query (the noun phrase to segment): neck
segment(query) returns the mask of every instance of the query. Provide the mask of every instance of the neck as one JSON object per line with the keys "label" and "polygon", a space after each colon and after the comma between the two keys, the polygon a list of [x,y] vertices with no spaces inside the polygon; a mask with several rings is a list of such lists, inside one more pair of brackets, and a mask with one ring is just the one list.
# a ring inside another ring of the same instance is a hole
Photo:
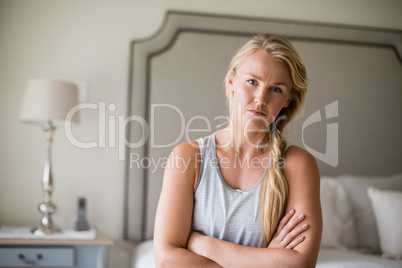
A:
{"label": "neck", "polygon": [[221,137],[222,144],[228,144],[226,145],[237,152],[237,153],[242,154],[250,153],[251,154],[268,152],[267,151],[268,144],[263,143],[267,134],[267,132],[262,129],[254,129],[256,130],[249,129],[245,129],[244,126],[238,125],[235,124],[227,127],[220,132],[225,133]]}

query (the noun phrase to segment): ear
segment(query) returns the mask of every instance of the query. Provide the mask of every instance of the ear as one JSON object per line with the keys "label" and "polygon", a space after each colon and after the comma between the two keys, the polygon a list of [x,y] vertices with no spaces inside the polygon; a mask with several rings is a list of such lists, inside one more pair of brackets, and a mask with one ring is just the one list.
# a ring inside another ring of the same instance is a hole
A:
{"label": "ear", "polygon": [[228,81],[228,86],[229,90],[233,92],[234,91],[235,91],[233,84],[233,78],[230,78]]}
{"label": "ear", "polygon": [[292,99],[290,96],[283,107],[286,108],[288,107],[292,100]]}
{"label": "ear", "polygon": [[233,84],[234,75],[234,71],[233,70],[228,81],[228,85],[227,85],[229,90],[233,92],[235,91],[235,88]]}

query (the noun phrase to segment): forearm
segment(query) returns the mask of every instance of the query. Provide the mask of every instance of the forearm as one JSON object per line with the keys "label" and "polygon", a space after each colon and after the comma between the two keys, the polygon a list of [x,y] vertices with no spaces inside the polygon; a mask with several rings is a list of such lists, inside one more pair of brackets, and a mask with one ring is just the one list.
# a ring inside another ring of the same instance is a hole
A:
{"label": "forearm", "polygon": [[207,245],[199,254],[214,261],[224,267],[300,267],[315,267],[315,261],[304,256],[298,251],[289,249],[263,248],[248,247],[209,237],[204,238],[208,240],[205,245]]}
{"label": "forearm", "polygon": [[178,247],[171,247],[155,252],[155,257],[156,267],[160,268],[165,267],[197,267],[222,267],[215,262],[205,257],[199,255],[184,248]]}

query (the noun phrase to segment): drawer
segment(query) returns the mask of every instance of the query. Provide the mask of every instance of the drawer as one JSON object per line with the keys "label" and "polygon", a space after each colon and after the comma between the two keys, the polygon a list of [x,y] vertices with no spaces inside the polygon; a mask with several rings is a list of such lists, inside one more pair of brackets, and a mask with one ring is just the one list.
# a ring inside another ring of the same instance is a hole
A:
{"label": "drawer", "polygon": [[70,247],[13,247],[1,248],[0,246],[0,267],[74,267],[74,249]]}

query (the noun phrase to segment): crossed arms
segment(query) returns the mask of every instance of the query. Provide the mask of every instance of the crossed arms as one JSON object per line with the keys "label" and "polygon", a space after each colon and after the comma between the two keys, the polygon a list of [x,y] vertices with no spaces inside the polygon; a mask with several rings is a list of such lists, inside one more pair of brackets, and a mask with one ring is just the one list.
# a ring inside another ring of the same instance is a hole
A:
{"label": "crossed arms", "polygon": [[[284,171],[289,185],[289,196],[286,209],[287,214],[282,219],[273,238],[267,248],[257,248],[244,246],[202,235],[191,231],[191,226],[193,207],[193,195],[194,185],[199,171],[196,163],[199,150],[187,143],[183,143],[175,147],[171,155],[178,155],[187,161],[183,161],[186,165],[176,162],[176,166],[165,170],[162,190],[158,206],[155,223],[154,244],[155,260],[157,267],[295,267],[314,267],[317,259],[322,229],[322,220],[319,193],[320,188],[319,181],[319,172],[314,158],[301,148],[294,146],[289,147],[286,154],[286,167]],[[302,212],[302,217],[298,218]]]}

